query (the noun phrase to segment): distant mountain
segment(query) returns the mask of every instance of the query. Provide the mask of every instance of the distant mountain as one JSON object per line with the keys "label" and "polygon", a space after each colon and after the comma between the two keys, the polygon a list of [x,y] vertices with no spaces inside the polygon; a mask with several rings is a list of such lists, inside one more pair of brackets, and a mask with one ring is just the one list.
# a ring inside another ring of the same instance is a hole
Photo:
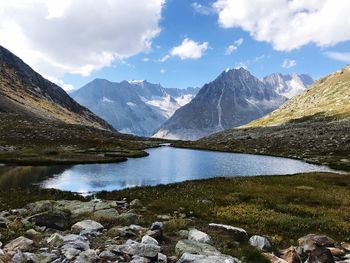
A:
{"label": "distant mountain", "polygon": [[154,84],[141,80],[125,81],[116,83],[101,79],[96,79],[78,90],[70,94],[74,99],[108,121],[120,132],[144,136],[150,136],[180,107],[189,102],[195,95],[200,90],[195,88],[181,89],[166,89],[158,84]]}
{"label": "distant mountain", "polygon": [[277,93],[290,99],[291,98],[303,92],[306,88],[314,83],[314,80],[308,75],[304,74],[300,74],[300,75],[295,73],[290,75],[284,75],[279,73],[275,73],[268,76],[267,76],[262,80],[264,84],[271,88],[275,89]]}
{"label": "distant mountain", "polygon": [[31,118],[36,118],[61,121],[68,124],[76,124],[88,126],[106,130],[114,130],[108,123],[95,115],[90,111],[77,103],[62,89],[58,86],[42,77],[16,56],[8,50],[0,46],[0,112],[4,118],[8,114],[25,116]]}
{"label": "distant mountain", "polygon": [[154,137],[158,137],[172,139],[179,139],[194,140],[205,136],[209,134],[245,124],[253,120],[261,117],[274,110],[284,103],[287,99],[283,96],[279,95],[273,88],[266,85],[243,68],[238,69],[233,69],[224,71],[213,81],[204,85],[195,98],[188,104],[178,109],[172,117],[155,133]]}
{"label": "distant mountain", "polygon": [[315,118],[319,116],[322,116],[334,118],[350,118],[350,65],[317,81],[310,87],[300,95],[293,98],[280,108],[270,114],[247,125],[247,127],[270,126],[274,126],[291,122],[298,120],[299,121],[310,118]]}

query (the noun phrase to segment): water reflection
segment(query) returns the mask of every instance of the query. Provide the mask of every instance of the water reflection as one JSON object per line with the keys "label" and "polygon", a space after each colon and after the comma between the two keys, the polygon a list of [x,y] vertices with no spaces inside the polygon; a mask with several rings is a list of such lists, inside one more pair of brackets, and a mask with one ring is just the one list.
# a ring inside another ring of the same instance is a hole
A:
{"label": "water reflection", "polygon": [[309,164],[301,161],[290,159],[274,157],[254,155],[225,153],[172,148],[168,147],[147,150],[151,154],[147,157],[136,159],[131,159],[124,163],[110,164],[78,165],[69,167],[65,166],[39,167],[0,167],[0,187],[10,187],[23,186],[33,184],[39,184],[45,188],[53,188],[83,193],[104,190],[114,190],[137,186],[164,184],[194,179],[200,179],[218,176],[242,176],[288,174],[303,172],[322,171],[333,171],[327,167]]}

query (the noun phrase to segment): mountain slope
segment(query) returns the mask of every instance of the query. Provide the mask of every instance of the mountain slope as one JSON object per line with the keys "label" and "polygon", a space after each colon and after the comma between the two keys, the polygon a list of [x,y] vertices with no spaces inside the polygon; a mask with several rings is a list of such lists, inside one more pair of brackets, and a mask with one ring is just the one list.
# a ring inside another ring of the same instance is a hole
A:
{"label": "mountain slope", "polygon": [[175,113],[157,132],[154,137],[173,139],[181,139],[194,140],[209,134],[245,124],[266,114],[272,111],[285,102],[286,98],[278,94],[272,89],[267,87],[259,80],[250,74],[247,70],[242,68],[238,69],[233,69],[225,71],[215,80],[203,86],[195,98],[190,103],[179,109]]}
{"label": "mountain slope", "polygon": [[106,80],[96,79],[78,90],[70,94],[77,101],[88,108],[92,111],[105,119],[121,132],[144,136],[149,136],[153,134],[155,130],[159,128],[161,124],[165,122],[177,109],[193,97],[197,90],[193,89],[178,90],[174,89],[169,90],[164,88],[158,84],[153,84],[146,81],[125,81],[118,83],[111,82]]}
{"label": "mountain slope", "polygon": [[47,80],[33,70],[19,58],[6,49],[0,46],[0,112],[10,114],[17,114],[29,117],[39,117],[44,119],[57,120],[69,124],[76,124],[94,127],[99,129],[114,130],[111,126],[88,110],[77,103],[62,89],[58,86]]}
{"label": "mountain slope", "polygon": [[269,126],[278,125],[319,115],[322,115],[326,117],[333,117],[337,118],[350,117],[350,65],[316,82],[302,94],[293,98],[280,108],[268,115],[247,125],[249,127]]}
{"label": "mountain slope", "polygon": [[263,78],[263,83],[269,87],[273,89],[279,94],[288,98],[289,99],[303,92],[308,86],[312,85],[314,81],[309,75],[303,74],[298,74],[284,75],[280,73],[275,73],[270,75]]}

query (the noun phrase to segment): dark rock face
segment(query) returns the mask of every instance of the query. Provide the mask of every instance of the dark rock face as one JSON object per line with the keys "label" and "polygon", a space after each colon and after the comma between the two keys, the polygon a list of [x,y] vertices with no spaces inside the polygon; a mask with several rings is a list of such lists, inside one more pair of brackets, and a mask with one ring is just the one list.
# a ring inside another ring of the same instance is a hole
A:
{"label": "dark rock face", "polygon": [[113,130],[110,125],[76,102],[61,88],[53,83],[44,78],[32,69],[19,58],[6,49],[0,46],[0,112],[14,114],[24,115],[30,117],[38,117],[46,119],[62,121],[71,124],[78,124],[95,127],[100,129]]}
{"label": "dark rock face", "polygon": [[55,211],[53,212],[46,212],[34,215],[28,218],[28,220],[38,226],[46,226],[44,227],[60,230],[65,230],[69,228],[70,220],[70,216],[66,213],[62,211]]}
{"label": "dark rock face", "polygon": [[265,115],[278,107],[286,101],[286,98],[276,93],[273,89],[266,86],[258,79],[250,74],[247,70],[242,68],[238,69],[234,69],[223,72],[217,79],[203,86],[195,98],[190,103],[179,109],[175,113],[158,131],[154,137],[161,137],[173,139],[187,139],[194,140],[212,133],[224,130],[230,128],[240,126]]}

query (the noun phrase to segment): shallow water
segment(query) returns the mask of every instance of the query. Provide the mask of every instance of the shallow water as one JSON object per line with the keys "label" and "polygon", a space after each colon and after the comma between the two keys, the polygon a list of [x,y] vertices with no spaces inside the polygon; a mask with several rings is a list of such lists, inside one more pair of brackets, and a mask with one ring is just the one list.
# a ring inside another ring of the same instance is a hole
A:
{"label": "shallow water", "polygon": [[165,184],[189,180],[223,176],[280,175],[319,171],[325,172],[334,170],[324,166],[309,164],[302,161],[292,159],[257,155],[229,153],[184,149],[180,149],[168,147],[161,147],[147,150],[150,155],[144,158],[130,159],[126,162],[111,164],[97,164],[66,166],[43,166],[39,167],[23,166],[6,166],[0,167],[0,190],[6,188],[27,187],[34,184],[39,185],[44,188],[52,188],[83,193],[94,192],[104,190],[116,190],[138,186]]}

